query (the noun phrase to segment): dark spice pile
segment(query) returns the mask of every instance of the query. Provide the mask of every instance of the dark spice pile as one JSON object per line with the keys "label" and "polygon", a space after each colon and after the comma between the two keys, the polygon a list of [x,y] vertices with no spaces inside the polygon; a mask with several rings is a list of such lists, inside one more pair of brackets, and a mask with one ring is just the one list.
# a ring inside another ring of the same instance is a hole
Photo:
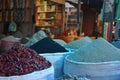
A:
{"label": "dark spice pile", "polygon": [[49,68],[51,65],[49,61],[48,61],[43,57],[38,54],[34,51],[26,47],[20,46],[16,46],[18,47],[14,47],[12,48],[7,52],[0,55],[0,76],[10,76],[17,75],[21,75],[33,72],[34,71],[38,71]]}
{"label": "dark spice pile", "polygon": [[46,37],[40,40],[36,43],[29,47],[32,49],[33,49],[38,53],[50,53],[63,52],[68,52],[66,49],[56,42],[51,39],[52,38]]}

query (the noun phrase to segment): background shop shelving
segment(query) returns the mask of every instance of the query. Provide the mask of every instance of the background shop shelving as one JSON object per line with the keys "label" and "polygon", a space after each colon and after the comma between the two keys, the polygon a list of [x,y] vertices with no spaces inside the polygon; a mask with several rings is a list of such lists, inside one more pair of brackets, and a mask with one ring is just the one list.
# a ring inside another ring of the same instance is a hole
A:
{"label": "background shop shelving", "polygon": [[[59,1],[49,0],[35,0],[35,30],[37,31],[41,29],[48,30],[46,29],[50,29],[54,34],[55,30],[56,30],[63,27],[63,13],[64,5],[59,3],[57,2]],[[63,2],[65,1],[63,0],[62,0]],[[59,32],[58,30],[57,32]]]}
{"label": "background shop shelving", "polygon": [[31,33],[32,31],[31,26],[32,28],[32,0],[31,1],[29,0],[0,0],[0,28],[1,26],[3,30],[1,31],[5,34],[8,34],[8,28],[9,24],[13,21],[17,24],[17,29],[18,29],[24,33],[27,32],[24,30],[29,29],[27,33]]}

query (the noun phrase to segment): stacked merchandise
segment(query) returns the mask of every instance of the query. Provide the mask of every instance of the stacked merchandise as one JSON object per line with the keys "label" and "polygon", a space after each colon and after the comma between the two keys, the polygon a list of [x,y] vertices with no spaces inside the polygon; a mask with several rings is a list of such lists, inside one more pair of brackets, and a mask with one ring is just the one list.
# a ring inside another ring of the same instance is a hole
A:
{"label": "stacked merchandise", "polygon": [[110,41],[111,33],[111,23],[109,22],[104,22],[104,30],[103,28],[104,31],[103,36],[104,34],[104,39],[108,40],[109,41]]}
{"label": "stacked merchandise", "polygon": [[102,14],[103,12],[102,18],[103,16],[103,35],[104,39],[109,40],[107,41],[111,41],[112,35],[112,28],[113,20],[114,6],[114,0],[104,0],[103,5],[103,10]]}

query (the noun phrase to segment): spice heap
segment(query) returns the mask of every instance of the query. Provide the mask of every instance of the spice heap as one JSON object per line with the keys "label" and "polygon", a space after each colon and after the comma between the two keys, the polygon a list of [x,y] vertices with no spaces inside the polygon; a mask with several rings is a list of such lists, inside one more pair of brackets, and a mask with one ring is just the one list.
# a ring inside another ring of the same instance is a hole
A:
{"label": "spice heap", "polygon": [[3,38],[0,40],[6,41],[17,42],[19,41],[14,37],[12,36],[8,36]]}
{"label": "spice heap", "polygon": [[64,46],[65,48],[76,49],[77,49],[86,44],[90,42],[92,42],[91,38],[87,37],[83,37],[83,38],[72,41],[65,45]]}
{"label": "spice heap", "polygon": [[41,31],[36,32],[29,40],[25,45],[25,46],[30,47],[31,46],[40,40],[46,37],[47,37],[47,35],[44,31],[40,30]]}
{"label": "spice heap", "polygon": [[31,46],[29,47],[34,50],[38,53],[50,53],[63,52],[68,52],[65,48],[56,42],[51,39],[52,38],[46,37],[42,39],[37,42]]}
{"label": "spice heap", "polygon": [[62,46],[66,45],[67,44],[64,40],[60,39],[53,39],[53,41],[54,41],[61,45]]}
{"label": "spice heap", "polygon": [[100,38],[96,39],[96,40],[91,42],[91,43],[85,45],[78,49],[79,50],[74,53],[76,54],[70,54],[72,55],[68,56],[68,59],[79,62],[100,62],[115,61],[119,61],[120,59],[120,50],[115,47],[108,42],[102,38]]}
{"label": "spice heap", "polygon": [[0,56],[0,76],[10,76],[17,75],[21,75],[33,72],[33,71],[37,71],[49,68],[51,65],[46,59],[38,54],[34,51],[26,47],[20,46],[16,47],[12,47],[8,52],[4,53],[1,55]]}

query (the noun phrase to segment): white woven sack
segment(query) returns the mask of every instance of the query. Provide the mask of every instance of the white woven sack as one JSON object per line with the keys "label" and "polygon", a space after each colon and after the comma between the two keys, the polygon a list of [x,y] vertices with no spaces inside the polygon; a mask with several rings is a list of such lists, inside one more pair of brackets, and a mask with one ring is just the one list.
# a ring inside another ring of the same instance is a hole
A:
{"label": "white woven sack", "polygon": [[15,76],[4,77],[0,77],[0,80],[54,80],[54,69],[52,65],[50,68],[44,70],[38,71],[33,72],[25,75]]}
{"label": "white woven sack", "polygon": [[92,63],[78,62],[72,61],[65,58],[64,65],[64,74],[69,75],[67,74],[72,75],[76,75],[80,77],[84,77],[88,78],[92,80],[120,80],[120,61],[106,62],[96,63]]}
{"label": "white woven sack", "polygon": [[53,64],[55,71],[54,69],[55,73],[55,78],[58,78],[64,75],[63,72],[63,68],[64,60],[66,55],[70,54],[70,52],[63,52],[59,53],[49,53],[39,54],[44,57],[48,60]]}

